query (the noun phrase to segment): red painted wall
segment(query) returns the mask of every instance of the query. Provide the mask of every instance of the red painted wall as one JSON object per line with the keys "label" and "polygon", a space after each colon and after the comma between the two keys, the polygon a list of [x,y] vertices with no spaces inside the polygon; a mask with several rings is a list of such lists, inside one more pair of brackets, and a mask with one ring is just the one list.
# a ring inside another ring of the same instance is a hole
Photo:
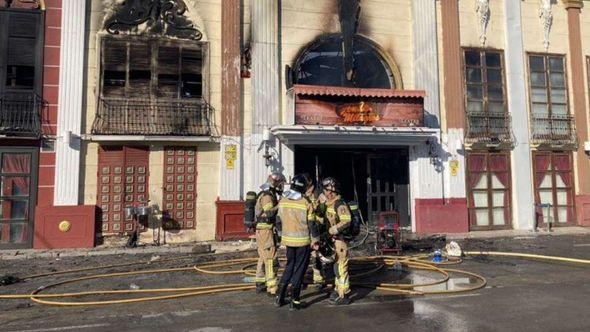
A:
{"label": "red painted wall", "polygon": [[469,231],[469,227],[467,203],[467,199],[457,199],[455,198],[446,200],[446,204],[440,199],[415,199],[415,205],[416,227],[416,233],[421,234],[452,233],[465,233]]}
{"label": "red painted wall", "polygon": [[[97,211],[97,206],[62,206],[58,207],[37,207],[35,215],[35,221],[33,245],[34,249],[81,248],[92,248],[95,244],[95,223]],[[71,227],[68,231],[64,232],[59,229],[59,225],[62,221],[66,221],[70,223]]]}
{"label": "red painted wall", "polygon": [[590,195],[577,195],[576,198],[576,207],[577,221],[578,225],[583,226],[590,227]]}
{"label": "red painted wall", "polygon": [[242,239],[248,238],[251,234],[247,233],[244,224],[244,202],[240,201],[218,201],[216,202],[217,210],[216,239],[220,241]]}

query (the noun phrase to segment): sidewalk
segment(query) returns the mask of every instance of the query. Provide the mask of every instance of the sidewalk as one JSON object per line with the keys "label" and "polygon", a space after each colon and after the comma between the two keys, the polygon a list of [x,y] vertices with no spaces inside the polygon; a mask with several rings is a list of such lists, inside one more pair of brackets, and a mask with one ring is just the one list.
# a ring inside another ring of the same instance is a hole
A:
{"label": "sidewalk", "polygon": [[[101,246],[90,249],[65,249],[43,250],[26,249],[18,250],[8,250],[0,251],[0,260],[20,260],[36,258],[83,257],[90,256],[117,255],[123,254],[128,255],[156,254],[179,253],[205,253],[209,252],[226,253],[255,249],[255,243],[253,239],[248,240],[225,242],[217,242],[213,241],[209,242],[191,243],[156,246],[150,245],[145,245],[135,248],[125,248],[121,246]],[[544,229],[534,232],[530,230],[514,230],[486,231],[463,233],[445,234],[447,240],[478,239],[505,238],[532,238],[542,236],[583,235],[590,235],[590,227],[559,227],[554,229],[549,233]]]}
{"label": "sidewalk", "polygon": [[549,236],[572,235],[590,235],[590,227],[554,227],[551,232],[547,232],[544,228],[534,232],[531,230],[509,230],[489,231],[485,231],[462,233],[445,234],[448,241],[449,240],[472,239],[499,238],[517,238],[528,237]]}
{"label": "sidewalk", "polygon": [[93,256],[118,255],[166,254],[171,253],[206,253],[210,252],[221,253],[227,253],[243,251],[255,248],[255,243],[249,240],[244,241],[222,242],[205,242],[155,246],[153,245],[143,245],[136,248],[127,248],[120,246],[101,247],[101,246],[90,249],[63,249],[37,250],[33,249],[11,250],[6,250],[0,251],[0,260],[20,260],[38,258],[82,257]]}

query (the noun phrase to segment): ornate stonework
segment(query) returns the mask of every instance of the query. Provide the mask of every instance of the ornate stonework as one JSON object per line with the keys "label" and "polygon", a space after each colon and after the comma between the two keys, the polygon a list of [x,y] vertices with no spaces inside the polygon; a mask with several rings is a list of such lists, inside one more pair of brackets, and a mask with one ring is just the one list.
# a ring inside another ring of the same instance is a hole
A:
{"label": "ornate stonework", "polygon": [[193,0],[105,0],[103,1],[105,14],[103,24],[104,30],[111,34],[132,34],[141,35],[145,34],[154,35],[162,35],[184,39],[203,40],[202,24],[196,13]]}
{"label": "ornate stonework", "polygon": [[476,10],[477,16],[479,32],[479,39],[482,45],[485,45],[487,37],[486,35],[487,27],[489,23],[490,18],[490,14],[489,0],[475,0],[476,4]]}
{"label": "ornate stonework", "polygon": [[553,20],[552,7],[552,0],[539,0],[539,15],[541,23],[543,30],[543,42],[545,51],[548,51],[550,42],[549,39]]}

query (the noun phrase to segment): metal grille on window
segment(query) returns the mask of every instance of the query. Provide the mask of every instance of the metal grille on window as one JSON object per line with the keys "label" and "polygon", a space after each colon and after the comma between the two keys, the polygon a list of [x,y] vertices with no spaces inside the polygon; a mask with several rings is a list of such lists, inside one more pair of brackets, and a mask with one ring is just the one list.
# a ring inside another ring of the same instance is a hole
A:
{"label": "metal grille on window", "polygon": [[533,141],[536,143],[567,144],[576,142],[576,136],[574,130],[574,123],[573,118],[569,115],[567,93],[565,67],[565,60],[563,56],[545,55],[530,55],[529,60],[532,127]]}
{"label": "metal grille on window", "polygon": [[98,188],[97,201],[102,213],[102,233],[122,233],[134,231],[133,220],[125,217],[124,208],[128,206],[132,206],[147,202],[148,198],[149,160],[149,151],[144,148],[118,147],[101,147],[99,151],[98,180]]}
{"label": "metal grille on window", "polygon": [[168,147],[165,149],[164,166],[164,227],[167,229],[192,229],[195,227],[196,211],[196,178],[197,174],[196,167],[196,149],[188,147]]}
{"label": "metal grille on window", "polygon": [[466,105],[468,124],[466,139],[468,143],[476,143],[499,144],[504,143],[511,144],[513,140],[510,129],[510,118],[506,107],[502,53],[495,51],[468,50],[464,51],[465,69]]}

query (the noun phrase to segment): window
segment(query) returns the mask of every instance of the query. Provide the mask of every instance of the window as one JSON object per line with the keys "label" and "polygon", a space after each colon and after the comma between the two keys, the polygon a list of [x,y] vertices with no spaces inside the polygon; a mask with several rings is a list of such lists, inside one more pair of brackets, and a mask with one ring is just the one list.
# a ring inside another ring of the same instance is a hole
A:
{"label": "window", "polygon": [[548,218],[552,218],[555,225],[561,225],[575,223],[572,166],[572,157],[570,153],[547,152],[537,152],[533,156],[535,195],[535,204],[551,204],[549,215],[547,215],[547,208],[537,207],[536,212],[539,223],[545,222]]}
{"label": "window", "polygon": [[498,51],[466,50],[464,52],[466,95],[466,108],[467,112],[502,114],[506,112],[503,65],[502,53]]}
{"label": "window", "polygon": [[532,110],[533,116],[537,116],[549,118],[556,116],[564,116],[568,114],[567,93],[564,56],[555,55],[529,55],[529,61],[530,81]]}
{"label": "window", "polygon": [[30,11],[6,10],[0,9],[0,49],[4,51],[0,53],[0,96],[9,91],[34,91],[39,95],[41,90],[42,54],[42,17],[39,11]]}
{"label": "window", "polygon": [[141,98],[147,97],[176,99],[187,98],[201,98],[203,93],[202,79],[203,57],[203,50],[201,44],[186,41],[180,42],[158,39],[133,39],[103,38],[102,43],[102,97]]}
{"label": "window", "polygon": [[373,43],[364,37],[358,35],[354,36],[354,53],[355,75],[352,83],[347,80],[344,65],[344,56],[342,50],[342,36],[338,34],[321,37],[310,45],[299,57],[294,67],[294,74],[293,83],[298,84],[328,86],[352,86],[360,88],[383,88],[387,89],[396,88],[394,75],[389,65]]}
{"label": "window", "polygon": [[479,152],[468,153],[467,160],[467,168],[468,172],[467,179],[468,194],[469,200],[469,212],[470,226],[472,230],[482,230],[507,228],[511,222],[511,185],[510,162],[509,154],[505,153]]}

